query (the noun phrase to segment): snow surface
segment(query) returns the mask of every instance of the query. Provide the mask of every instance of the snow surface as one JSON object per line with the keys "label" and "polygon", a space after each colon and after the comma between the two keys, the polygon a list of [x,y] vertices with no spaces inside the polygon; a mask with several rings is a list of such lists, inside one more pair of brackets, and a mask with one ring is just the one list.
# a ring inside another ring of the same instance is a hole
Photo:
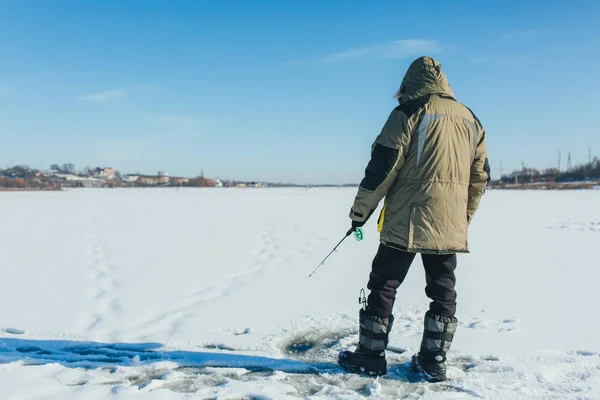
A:
{"label": "snow surface", "polygon": [[352,349],[357,341],[358,293],[365,286],[377,246],[376,217],[366,225],[364,242],[347,241],[311,279],[306,278],[346,231],[354,189],[212,189],[158,189],[84,190],[50,193],[0,193],[0,305],[0,399],[185,399],[357,399],[362,398],[487,399],[600,399],[600,317],[596,299],[600,282],[600,191],[487,192],[470,230],[471,255],[460,255],[457,276],[459,331],[449,358],[449,382],[430,385],[408,370],[408,360],[419,347],[423,315],[429,304],[424,294],[424,276],[420,260],[415,263],[399,292],[394,312],[396,319],[388,354],[390,372],[379,380],[343,373],[334,363],[340,349]]}

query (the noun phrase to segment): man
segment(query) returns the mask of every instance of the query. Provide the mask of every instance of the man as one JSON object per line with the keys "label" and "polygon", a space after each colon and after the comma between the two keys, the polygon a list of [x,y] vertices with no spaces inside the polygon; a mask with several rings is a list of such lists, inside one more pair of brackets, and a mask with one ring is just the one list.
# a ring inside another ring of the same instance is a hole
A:
{"label": "man", "polygon": [[410,65],[397,96],[400,105],[393,110],[372,148],[371,157],[350,213],[353,229],[363,226],[385,196],[385,201],[378,223],[382,241],[372,266],[368,287],[371,291],[366,306],[360,310],[360,340],[355,352],[345,351],[339,354],[339,364],[349,371],[377,375],[386,374],[385,351],[394,320],[392,312],[397,289],[403,281],[417,253],[421,253],[426,275],[426,294],[432,300],[429,311],[425,315],[425,328],[419,353],[412,358],[413,367],[424,374],[429,381],[438,382],[446,379],[446,355],[449,350],[457,327],[455,281],[456,253],[468,253],[467,230],[490,178],[489,163],[487,157],[485,132],[476,116],[456,99],[439,62],[429,57],[420,57]]}

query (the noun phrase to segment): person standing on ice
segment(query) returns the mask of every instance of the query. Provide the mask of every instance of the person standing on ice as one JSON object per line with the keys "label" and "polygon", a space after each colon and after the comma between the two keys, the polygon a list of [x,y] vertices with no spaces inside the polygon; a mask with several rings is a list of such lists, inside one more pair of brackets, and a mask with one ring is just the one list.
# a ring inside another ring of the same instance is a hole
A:
{"label": "person standing on ice", "polygon": [[387,374],[385,351],[394,319],[392,312],[397,289],[404,280],[417,253],[421,253],[426,275],[426,294],[432,301],[425,315],[425,327],[419,353],[411,358],[414,369],[423,373],[429,381],[436,382],[446,380],[446,355],[449,350],[457,327],[455,281],[456,253],[468,253],[467,230],[490,178],[490,171],[486,148],[486,134],[480,122],[470,109],[457,101],[439,62],[430,57],[421,57],[412,62],[396,95],[399,105],[392,112],[372,147],[370,160],[350,213],[353,231],[363,226],[384,198],[384,205],[379,218],[380,245],[373,262],[368,285],[370,292],[366,305],[359,311],[360,335],[357,350],[340,352],[338,363],[348,371],[373,375]]}

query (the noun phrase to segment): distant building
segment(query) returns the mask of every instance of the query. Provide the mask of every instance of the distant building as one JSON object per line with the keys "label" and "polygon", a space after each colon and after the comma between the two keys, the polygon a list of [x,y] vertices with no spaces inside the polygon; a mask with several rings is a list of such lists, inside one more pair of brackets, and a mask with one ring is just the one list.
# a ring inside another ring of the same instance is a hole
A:
{"label": "distant building", "polygon": [[98,167],[93,170],[92,175],[92,176],[106,178],[111,179],[115,177],[115,169],[113,168],[102,168]]}
{"label": "distant building", "polygon": [[161,181],[162,178],[158,176],[139,176],[137,180],[137,182],[143,185],[154,186],[158,185]]}
{"label": "distant building", "polygon": [[184,185],[185,185],[189,183],[189,178],[177,177],[170,177],[168,182],[173,185],[179,185],[177,186]]}
{"label": "distant building", "polygon": [[166,184],[170,183],[169,182],[169,174],[166,172],[159,171],[158,173],[159,183]]}
{"label": "distant building", "polygon": [[122,177],[122,180],[123,184],[128,185],[133,185],[138,181],[139,177],[140,176],[134,175],[126,175]]}
{"label": "distant building", "polygon": [[102,187],[106,184],[104,180],[93,177],[88,177],[71,174],[56,173],[50,176],[49,180],[51,183],[59,185],[65,187]]}

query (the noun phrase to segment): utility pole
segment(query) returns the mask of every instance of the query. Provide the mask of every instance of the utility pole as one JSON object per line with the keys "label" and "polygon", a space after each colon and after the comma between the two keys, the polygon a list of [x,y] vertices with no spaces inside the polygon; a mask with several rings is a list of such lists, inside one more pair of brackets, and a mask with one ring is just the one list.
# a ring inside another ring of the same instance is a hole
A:
{"label": "utility pole", "polygon": [[558,171],[560,174],[561,166],[561,153],[559,150],[558,157]]}
{"label": "utility pole", "polygon": [[558,157],[558,179],[556,180],[560,181],[561,167],[561,156],[562,154],[559,150]]}
{"label": "utility pole", "polygon": [[567,168],[567,172],[569,172],[572,168],[572,161],[571,154],[569,151],[568,155]]}

